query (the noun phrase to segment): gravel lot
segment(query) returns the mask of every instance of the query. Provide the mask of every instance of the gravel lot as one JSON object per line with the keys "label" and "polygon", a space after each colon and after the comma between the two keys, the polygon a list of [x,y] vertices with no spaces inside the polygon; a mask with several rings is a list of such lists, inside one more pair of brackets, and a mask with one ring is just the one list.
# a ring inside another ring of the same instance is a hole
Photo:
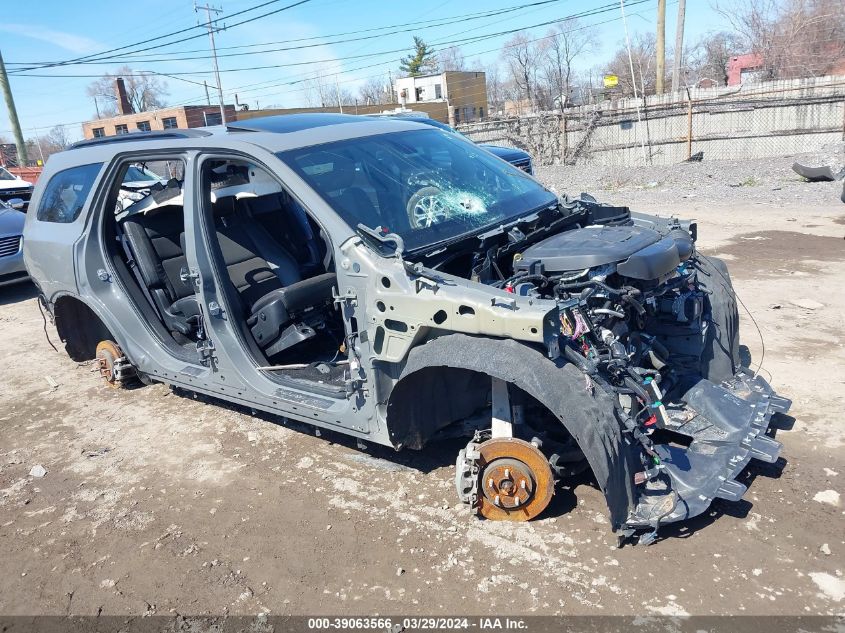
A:
{"label": "gravel lot", "polygon": [[[591,191],[597,198],[642,210],[698,218],[701,250],[729,259],[738,294],[755,317],[765,341],[764,372],[780,392],[794,399],[794,427],[777,435],[784,444],[782,468],[749,468],[744,478],[750,489],[741,503],[717,503],[706,516],[664,530],[657,544],[616,549],[601,495],[588,476],[558,493],[544,517],[527,525],[476,521],[454,498],[451,467],[458,445],[441,443],[421,453],[396,453],[376,447],[360,450],[344,438],[253,416],[222,404],[179,395],[160,385],[127,391],[104,388],[89,365],[78,365],[48,346],[31,286],[0,289],[0,496],[0,614],[256,614],[446,614],[845,614],[845,540],[843,501],[845,474],[845,276],[845,206],[839,200],[842,183],[806,184],[789,170],[793,157],[779,161],[692,164],[642,170],[546,168],[538,176],[561,192]],[[743,314],[742,338],[756,366],[762,354],[761,340],[750,318]],[[28,474],[39,463],[48,471],[41,479]]]}

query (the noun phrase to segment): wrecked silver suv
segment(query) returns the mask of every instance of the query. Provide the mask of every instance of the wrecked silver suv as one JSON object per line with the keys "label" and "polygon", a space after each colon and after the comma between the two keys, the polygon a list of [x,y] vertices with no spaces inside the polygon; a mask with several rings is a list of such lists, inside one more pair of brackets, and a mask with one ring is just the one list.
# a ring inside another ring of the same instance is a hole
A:
{"label": "wrecked silver suv", "polygon": [[438,438],[463,434],[470,441],[457,457],[456,486],[460,499],[489,519],[528,520],[545,510],[559,481],[591,469],[607,500],[613,529],[625,536],[644,529],[649,540],[660,525],[701,514],[715,498],[739,500],[746,488],[735,478],[751,459],[775,462],[781,445],[766,435],[773,413],[786,411],[791,404],[739,363],[737,306],[724,263],[695,252],[696,227],[690,223],[633,214],[626,208],[600,204],[588,196],[560,199],[529,176],[456,135],[411,122],[338,115],[295,115],[234,122],[225,129],[175,131],[91,140],[52,157],[37,186],[25,227],[25,263],[72,359],[96,359],[107,382],[155,381],[397,448],[419,448]]}

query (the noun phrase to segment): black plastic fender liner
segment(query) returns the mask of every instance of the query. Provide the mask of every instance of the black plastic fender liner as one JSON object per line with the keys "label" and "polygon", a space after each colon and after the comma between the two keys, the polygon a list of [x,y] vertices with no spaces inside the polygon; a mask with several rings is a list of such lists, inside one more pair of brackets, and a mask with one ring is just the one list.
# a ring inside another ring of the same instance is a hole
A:
{"label": "black plastic fender liner", "polygon": [[717,384],[723,381],[732,379],[741,366],[739,351],[739,317],[736,297],[727,266],[724,261],[718,258],[699,255],[697,261],[699,286],[707,292],[705,314],[707,321],[707,329],[701,357],[701,374],[709,380]]}
{"label": "black plastic fender liner", "polygon": [[[458,334],[448,334],[411,349],[387,404],[387,426],[393,445],[413,447],[428,438],[420,436],[419,429],[437,429],[455,420],[432,420],[441,408],[436,401],[444,396],[426,386],[430,381],[413,379],[414,374],[423,371],[428,373],[440,370],[448,374],[448,368],[470,370],[486,377],[495,377],[513,384],[532,396],[556,415],[581,448],[606,498],[612,526],[614,531],[623,525],[636,498],[632,474],[638,449],[628,444],[616,419],[613,397],[595,385],[587,390],[584,373],[563,359],[551,361],[541,351],[510,339],[494,339]],[[451,390],[452,395],[461,391]]]}

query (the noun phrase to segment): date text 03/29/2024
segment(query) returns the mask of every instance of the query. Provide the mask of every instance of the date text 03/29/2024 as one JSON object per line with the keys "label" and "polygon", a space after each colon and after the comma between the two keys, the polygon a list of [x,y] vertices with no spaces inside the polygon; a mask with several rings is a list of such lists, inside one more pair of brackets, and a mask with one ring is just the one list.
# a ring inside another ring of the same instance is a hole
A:
{"label": "date text 03/29/2024", "polygon": [[485,630],[523,630],[527,628],[527,622],[521,618],[483,617],[470,618],[460,617],[445,618],[441,617],[413,617],[398,619],[382,617],[343,617],[339,618],[320,617],[307,619],[307,628],[312,631],[331,630],[367,630],[390,631],[439,630],[466,630],[470,629]]}

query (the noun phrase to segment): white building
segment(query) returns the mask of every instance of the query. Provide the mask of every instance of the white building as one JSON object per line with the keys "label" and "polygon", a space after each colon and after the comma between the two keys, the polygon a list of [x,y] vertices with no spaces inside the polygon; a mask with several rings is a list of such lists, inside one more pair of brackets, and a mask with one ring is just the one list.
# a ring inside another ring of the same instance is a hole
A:
{"label": "white building", "polygon": [[439,74],[400,78],[395,81],[394,88],[400,104],[412,108],[413,104],[445,103],[448,107],[450,124],[455,124],[483,119],[488,115],[486,89],[486,78],[484,72],[447,71]]}

